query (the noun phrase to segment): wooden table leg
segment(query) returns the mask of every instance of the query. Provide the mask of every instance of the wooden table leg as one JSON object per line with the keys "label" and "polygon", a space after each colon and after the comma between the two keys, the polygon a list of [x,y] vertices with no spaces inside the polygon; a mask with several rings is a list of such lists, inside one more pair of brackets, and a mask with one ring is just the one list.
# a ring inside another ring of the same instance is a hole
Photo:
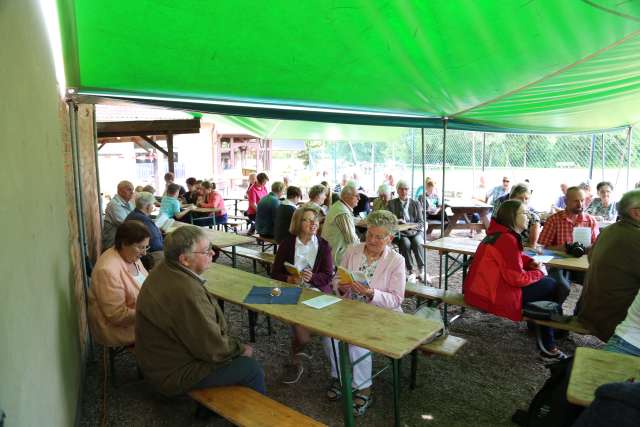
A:
{"label": "wooden table leg", "polygon": [[449,236],[452,231],[454,230],[456,225],[458,221],[463,215],[464,214],[454,212],[454,215],[450,218],[448,219],[449,223],[444,232],[444,237]]}

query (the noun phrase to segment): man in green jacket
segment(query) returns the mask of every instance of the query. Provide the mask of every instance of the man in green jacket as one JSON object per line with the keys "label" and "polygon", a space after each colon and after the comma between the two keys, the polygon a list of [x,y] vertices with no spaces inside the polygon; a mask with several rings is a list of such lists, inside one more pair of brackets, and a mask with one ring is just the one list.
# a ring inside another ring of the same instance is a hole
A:
{"label": "man in green jacket", "polygon": [[135,353],[139,364],[147,380],[162,393],[168,396],[180,395],[194,389],[231,385],[242,385],[252,388],[261,393],[265,393],[264,373],[257,361],[252,357],[253,349],[228,334],[228,329],[223,313],[215,300],[204,288],[205,280],[200,276],[211,264],[212,252],[210,244],[202,230],[194,226],[182,226],[166,236],[164,244],[165,260],[153,269],[145,281],[137,300]]}
{"label": "man in green jacket", "polygon": [[638,262],[640,255],[640,190],[633,190],[624,194],[618,205],[619,213],[621,220],[603,229],[595,243],[589,252],[589,259],[590,263],[580,301],[578,318],[584,324],[599,338],[605,342],[612,336],[617,325],[623,321],[629,308],[640,288],[640,266]]}

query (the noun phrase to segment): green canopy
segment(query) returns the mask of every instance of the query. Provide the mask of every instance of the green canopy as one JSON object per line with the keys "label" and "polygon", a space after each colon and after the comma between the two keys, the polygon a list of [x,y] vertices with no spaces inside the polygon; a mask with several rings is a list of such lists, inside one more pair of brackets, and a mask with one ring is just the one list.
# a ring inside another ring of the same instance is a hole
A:
{"label": "green canopy", "polygon": [[246,0],[58,0],[68,86],[76,88],[80,94],[104,95],[200,111],[273,118],[412,126],[441,126],[441,117],[448,117],[453,128],[494,130],[557,131],[584,131],[618,127],[640,122],[640,1],[600,0],[307,0],[295,3],[289,0],[254,1]]}

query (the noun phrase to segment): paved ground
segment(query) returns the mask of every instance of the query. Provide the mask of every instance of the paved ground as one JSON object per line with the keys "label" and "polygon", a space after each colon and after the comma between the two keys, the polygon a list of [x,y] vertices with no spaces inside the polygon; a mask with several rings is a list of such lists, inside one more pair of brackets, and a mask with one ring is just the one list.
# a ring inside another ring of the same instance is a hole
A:
{"label": "paved ground", "polygon": [[[409,359],[404,360],[402,366],[403,383],[401,409],[403,425],[411,426],[511,426],[510,417],[517,408],[525,408],[547,377],[547,371],[537,352],[533,338],[527,335],[525,325],[468,310],[451,328],[453,334],[466,338],[469,342],[457,356],[451,359],[440,357],[420,357],[417,388],[412,391],[408,389]],[[314,358],[309,375],[296,385],[288,386],[279,382],[284,364],[287,360],[290,340],[289,326],[273,320],[273,334],[269,337],[264,319],[260,318],[255,347],[257,359],[264,365],[269,396],[331,426],[342,426],[342,413],[340,403],[330,402],[324,397],[328,381],[328,365],[319,338],[315,338],[311,348]],[[118,387],[106,386],[106,419],[109,426],[226,426],[230,424],[220,419],[196,420],[193,416],[195,405],[188,399],[166,399],[156,394],[142,381],[137,381],[134,357],[124,353],[117,360]],[[83,393],[82,426],[100,426],[103,409],[103,389],[102,348],[96,347],[93,358],[87,366],[87,377]],[[391,375],[388,370],[374,380],[373,393],[374,403],[364,417],[356,420],[358,426],[392,426],[393,422]],[[249,341],[247,312],[227,303],[225,311],[234,334]],[[598,339],[571,334],[569,338],[559,342],[564,351],[572,353],[577,345],[597,347],[601,345]],[[575,286],[564,310],[571,311],[581,288]],[[438,265],[438,256],[430,253],[428,263],[430,272],[435,275]],[[384,367],[385,357],[375,356],[373,369]],[[451,281],[451,288],[460,288],[460,274]],[[406,311],[411,312],[415,303],[409,299],[405,304]],[[240,267],[250,272],[250,264],[242,261]],[[222,256],[218,262],[228,263]]]}

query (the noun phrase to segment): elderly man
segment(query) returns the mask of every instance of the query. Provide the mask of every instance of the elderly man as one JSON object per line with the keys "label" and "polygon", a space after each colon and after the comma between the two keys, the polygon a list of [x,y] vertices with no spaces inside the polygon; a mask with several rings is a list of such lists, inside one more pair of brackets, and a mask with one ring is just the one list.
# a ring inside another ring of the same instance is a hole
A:
{"label": "elderly man", "polygon": [[[494,205],[499,198],[509,193],[510,181],[509,177],[505,176],[502,179],[502,185],[497,186],[491,189],[487,194],[485,201],[490,204]],[[495,205],[494,209],[496,209]]]}
{"label": "elderly man", "polygon": [[617,325],[624,320],[629,308],[640,288],[640,267],[637,262],[640,257],[640,190],[633,190],[624,194],[618,205],[621,220],[603,229],[589,253],[590,266],[587,274],[578,312],[579,320],[585,324],[600,340],[607,341],[612,335]]}
{"label": "elderly man", "polygon": [[155,207],[155,198],[153,194],[148,192],[139,192],[135,202],[136,207],[126,218],[126,220],[136,220],[142,222],[147,228],[150,234],[149,247],[147,254],[140,258],[148,272],[164,258],[163,251],[163,238],[160,230],[150,216]]}
{"label": "elderly man", "polygon": [[248,387],[265,394],[264,371],[253,357],[253,349],[230,335],[224,316],[215,298],[208,293],[204,286],[205,280],[200,276],[211,264],[212,251],[208,239],[202,230],[195,226],[182,226],[166,236],[164,248],[165,258],[149,275],[143,285],[137,301],[135,334],[136,338],[136,357],[147,381],[164,395],[171,396],[179,395],[195,389],[229,385],[240,385]]}
{"label": "elderly man", "polygon": [[[599,232],[598,224],[593,216],[584,213],[584,192],[578,187],[569,187],[566,193],[566,208],[552,215],[548,218],[538,239],[538,243],[550,249],[566,252],[565,244],[573,242],[573,229],[576,227],[587,227],[591,229],[591,243],[595,242]],[[553,268],[549,268],[549,275],[564,286],[560,287],[566,295],[560,299],[564,300],[569,293],[571,280],[582,284],[584,278],[582,273],[566,271]]]}
{"label": "elderly man", "polygon": [[339,265],[343,255],[348,246],[355,243],[359,243],[359,239],[356,233],[353,212],[353,208],[358,205],[359,196],[356,186],[353,182],[349,182],[341,189],[340,198],[337,202],[332,204],[327,214],[322,231],[322,237],[329,242],[331,248],[334,265]]}
{"label": "elderly man", "polygon": [[120,182],[117,187],[117,193],[107,205],[104,216],[102,238],[102,252],[114,245],[114,241],[117,228],[134,208],[133,199],[134,191],[134,187],[132,183],[126,180]]}
{"label": "elderly man", "polygon": [[[404,257],[406,269],[408,273],[407,278],[411,281],[416,279],[422,281],[422,273],[424,266],[423,248],[422,245],[424,242],[422,234],[423,215],[421,203],[409,198],[409,187],[405,180],[398,180],[396,187],[398,197],[389,201],[387,205],[387,210],[391,211],[402,223],[415,223],[420,224],[419,228],[400,232],[398,236],[394,238],[394,243],[398,244],[401,255]],[[411,256],[411,252],[413,252],[417,266],[413,263]]]}

